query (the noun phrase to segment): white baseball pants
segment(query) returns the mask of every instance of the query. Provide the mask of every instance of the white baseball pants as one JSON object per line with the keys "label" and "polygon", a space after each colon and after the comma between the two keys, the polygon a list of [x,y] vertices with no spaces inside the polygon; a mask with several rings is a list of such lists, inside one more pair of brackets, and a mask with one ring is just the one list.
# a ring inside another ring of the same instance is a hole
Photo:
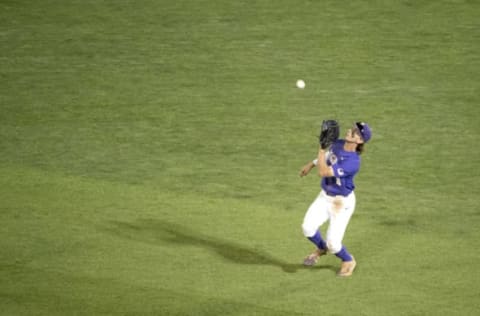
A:
{"label": "white baseball pants", "polygon": [[329,252],[333,254],[338,253],[342,248],[342,241],[350,219],[354,211],[356,201],[354,191],[345,197],[341,196],[329,196],[322,190],[316,199],[310,206],[305,215],[302,226],[305,237],[310,237],[314,236],[320,226],[329,220],[329,224],[326,235],[326,242]]}

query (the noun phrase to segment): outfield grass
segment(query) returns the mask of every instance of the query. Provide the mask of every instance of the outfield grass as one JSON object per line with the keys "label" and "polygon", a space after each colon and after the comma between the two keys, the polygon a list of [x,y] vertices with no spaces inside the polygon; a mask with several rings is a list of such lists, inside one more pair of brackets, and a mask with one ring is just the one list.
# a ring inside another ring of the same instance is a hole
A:
{"label": "outfield grass", "polygon": [[[480,4],[476,1],[214,1],[113,1],[3,0],[0,9],[0,315],[476,315],[480,309],[479,241],[480,199],[479,176],[480,95]],[[341,280],[334,275],[340,264],[334,256],[324,257],[319,265],[309,270],[301,266],[302,258],[313,249],[299,228],[306,210],[318,192],[318,176],[298,177],[299,167],[315,157],[319,124],[323,118],[337,118],[344,127],[356,120],[367,120],[373,128],[373,138],[367,146],[357,184],[357,207],[344,241],[359,263],[354,276]],[[294,87],[299,77],[307,82],[304,91]]]}

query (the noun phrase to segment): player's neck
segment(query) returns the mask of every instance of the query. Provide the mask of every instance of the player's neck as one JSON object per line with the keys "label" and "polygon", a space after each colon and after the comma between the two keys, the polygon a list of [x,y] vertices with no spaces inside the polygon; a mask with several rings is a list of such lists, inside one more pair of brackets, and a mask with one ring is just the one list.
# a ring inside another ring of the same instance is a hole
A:
{"label": "player's neck", "polygon": [[349,141],[345,141],[343,148],[346,151],[350,152],[354,152],[356,151],[357,143]]}

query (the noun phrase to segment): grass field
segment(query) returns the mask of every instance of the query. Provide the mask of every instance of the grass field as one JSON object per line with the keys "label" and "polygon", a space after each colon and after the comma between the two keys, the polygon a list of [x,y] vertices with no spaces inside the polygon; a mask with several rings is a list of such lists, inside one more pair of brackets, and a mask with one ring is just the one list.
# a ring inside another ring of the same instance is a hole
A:
{"label": "grass field", "polygon": [[[478,242],[480,238],[480,149],[477,143],[480,133],[480,3],[476,1],[279,1],[47,0],[43,1],[1,0],[0,13],[0,315],[464,315],[478,315],[480,291]],[[344,127],[363,119],[373,127],[373,136],[362,159],[362,169],[356,180],[357,208],[343,241],[359,262],[353,277],[344,280],[334,276],[340,262],[333,256],[323,257],[319,265],[307,270],[300,262],[313,249],[300,230],[304,213],[319,191],[317,175],[298,178],[300,167],[316,156],[319,124],[324,118],[337,118]],[[304,91],[294,87],[299,77],[307,82]]]}

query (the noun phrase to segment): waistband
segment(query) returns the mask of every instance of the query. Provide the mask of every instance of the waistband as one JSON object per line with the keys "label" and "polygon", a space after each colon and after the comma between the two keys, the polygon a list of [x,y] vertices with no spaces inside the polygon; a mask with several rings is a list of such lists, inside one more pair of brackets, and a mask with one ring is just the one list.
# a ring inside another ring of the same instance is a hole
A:
{"label": "waistband", "polygon": [[343,197],[347,197],[351,194],[354,192],[352,190],[349,194],[345,195],[335,194],[328,192],[324,190],[323,191],[327,196],[334,197],[339,196]]}

